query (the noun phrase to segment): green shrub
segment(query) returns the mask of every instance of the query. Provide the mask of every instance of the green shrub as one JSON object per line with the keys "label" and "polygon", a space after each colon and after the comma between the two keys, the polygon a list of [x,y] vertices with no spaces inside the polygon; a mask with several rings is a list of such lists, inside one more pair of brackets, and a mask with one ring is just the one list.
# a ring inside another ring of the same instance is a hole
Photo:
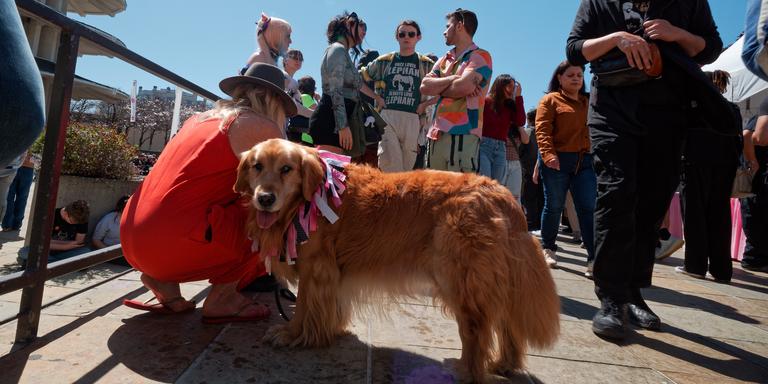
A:
{"label": "green shrub", "polygon": [[[100,178],[127,180],[135,176],[138,172],[131,161],[138,153],[137,148],[128,143],[123,135],[117,132],[112,128],[104,126],[75,123],[69,126],[67,130],[61,174],[67,175]],[[42,153],[44,140],[42,135],[32,147],[33,153]]]}

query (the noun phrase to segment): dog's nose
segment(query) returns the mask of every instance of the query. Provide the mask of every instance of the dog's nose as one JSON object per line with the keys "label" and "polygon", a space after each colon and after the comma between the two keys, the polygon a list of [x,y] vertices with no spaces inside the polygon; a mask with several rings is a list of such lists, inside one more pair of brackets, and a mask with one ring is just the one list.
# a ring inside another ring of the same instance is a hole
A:
{"label": "dog's nose", "polygon": [[275,193],[267,192],[263,192],[258,194],[257,200],[261,206],[266,208],[271,206],[275,202],[276,198],[274,194]]}

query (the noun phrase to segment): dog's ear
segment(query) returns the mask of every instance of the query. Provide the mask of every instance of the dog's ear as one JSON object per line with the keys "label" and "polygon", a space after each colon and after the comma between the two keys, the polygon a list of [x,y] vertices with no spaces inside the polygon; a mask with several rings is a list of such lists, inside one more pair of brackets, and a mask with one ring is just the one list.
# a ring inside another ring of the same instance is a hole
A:
{"label": "dog's ear", "polygon": [[253,192],[248,179],[248,172],[251,165],[249,159],[252,153],[252,150],[248,150],[240,155],[240,162],[238,167],[237,178],[233,190],[237,193],[244,195],[252,196]]}
{"label": "dog's ear", "polygon": [[323,181],[323,177],[324,171],[321,160],[316,150],[313,149],[303,148],[303,155],[301,167],[302,179],[302,193],[305,200],[311,201],[315,192]]}

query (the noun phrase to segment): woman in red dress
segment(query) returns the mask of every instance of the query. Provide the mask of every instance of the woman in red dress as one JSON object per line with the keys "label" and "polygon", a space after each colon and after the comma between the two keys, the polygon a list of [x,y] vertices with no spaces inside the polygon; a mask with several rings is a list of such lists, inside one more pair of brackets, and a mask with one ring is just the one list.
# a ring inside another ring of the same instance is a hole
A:
{"label": "woman in red dress", "polygon": [[281,70],[269,64],[255,63],[242,75],[221,80],[220,87],[233,100],[219,100],[213,109],[188,119],[179,132],[167,145],[152,170],[129,200],[121,219],[121,241],[125,257],[129,263],[142,273],[141,279],[144,285],[154,293],[158,303],[154,305],[128,300],[124,304],[135,308],[162,313],[175,313],[193,310],[196,304],[181,297],[179,283],[207,279],[213,285],[202,309],[204,321],[210,323],[255,320],[269,316],[269,309],[241,294],[239,290],[265,272],[261,259],[251,249],[251,243],[244,230],[247,217],[246,205],[233,189],[240,154],[259,142],[273,138],[283,138],[286,117],[296,114],[295,103],[283,90],[284,76]]}

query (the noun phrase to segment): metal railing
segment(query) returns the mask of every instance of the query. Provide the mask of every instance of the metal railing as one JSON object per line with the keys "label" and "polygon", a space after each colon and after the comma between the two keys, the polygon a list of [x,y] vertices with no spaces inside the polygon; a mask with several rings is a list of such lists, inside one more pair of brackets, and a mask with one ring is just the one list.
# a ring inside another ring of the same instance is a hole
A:
{"label": "metal railing", "polygon": [[55,72],[49,106],[42,162],[35,197],[37,202],[31,220],[30,250],[25,270],[0,277],[0,295],[22,289],[18,315],[1,321],[2,323],[18,318],[15,343],[29,343],[37,337],[45,282],[50,279],[102,263],[123,256],[120,244],[52,263],[47,262],[61,167],[64,153],[64,141],[69,119],[71,97],[80,39],[84,38],[110,52],[113,56],[180,87],[193,92],[207,99],[215,101],[220,98],[212,93],[111,40],[103,35],[35,0],[15,0],[19,9],[61,29]]}

